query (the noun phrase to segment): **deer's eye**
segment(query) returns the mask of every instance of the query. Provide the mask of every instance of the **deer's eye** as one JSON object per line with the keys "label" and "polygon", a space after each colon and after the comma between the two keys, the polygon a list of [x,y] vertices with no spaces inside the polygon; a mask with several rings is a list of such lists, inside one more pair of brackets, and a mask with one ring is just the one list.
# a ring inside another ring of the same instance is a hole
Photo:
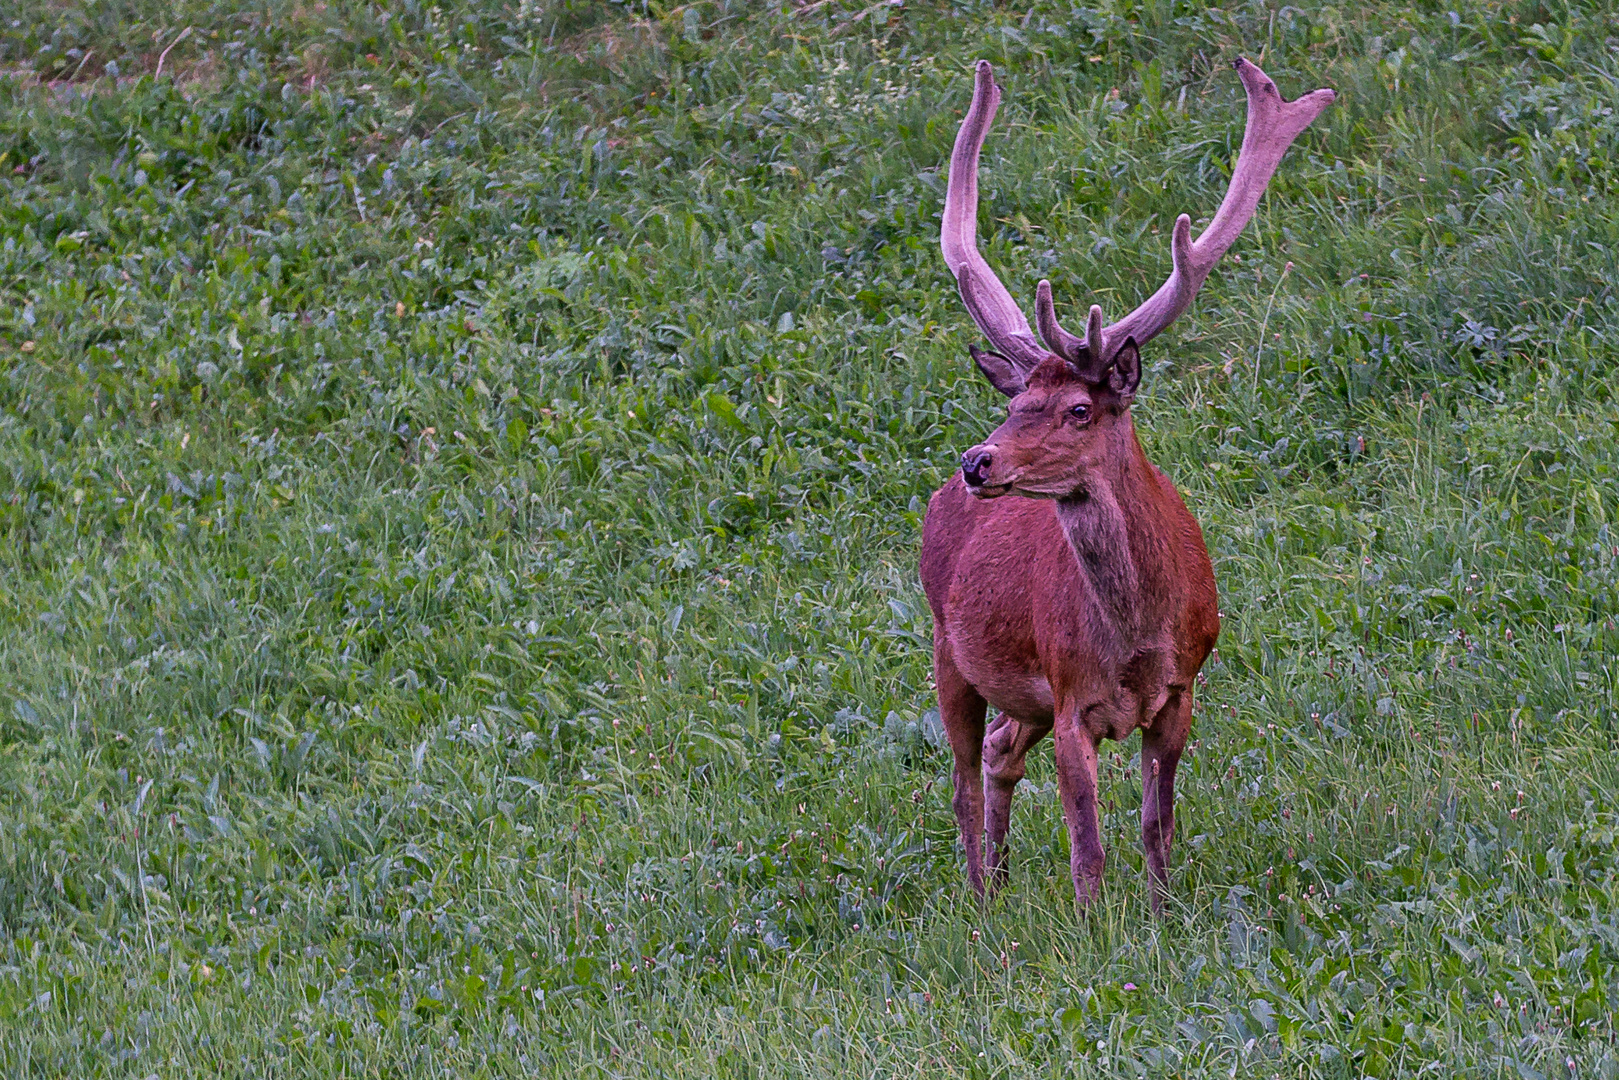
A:
{"label": "deer's eye", "polygon": [[1091,412],[1091,405],[1081,403],[1074,406],[1071,410],[1071,414],[1077,421],[1084,422],[1090,418]]}

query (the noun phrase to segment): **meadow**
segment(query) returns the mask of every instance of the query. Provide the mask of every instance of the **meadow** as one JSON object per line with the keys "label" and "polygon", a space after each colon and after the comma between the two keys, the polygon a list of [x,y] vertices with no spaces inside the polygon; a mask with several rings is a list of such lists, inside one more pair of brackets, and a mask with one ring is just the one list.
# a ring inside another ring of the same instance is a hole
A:
{"label": "meadow", "polygon": [[[1619,173],[1619,8],[1580,2],[1208,4],[1202,0],[709,2],[494,0],[11,0],[0,9],[0,1074],[17,1077],[1388,1077],[1619,1078],[1619,627]],[[1116,318],[1163,280],[1174,215],[1210,218],[1243,130],[1236,54],[1259,61],[1288,96],[1330,84],[1341,96],[1288,153],[1256,217],[1183,319],[1147,348],[1137,427],[1204,527],[1221,590],[1225,629],[1199,694],[1165,918],[1152,919],[1139,846],[1138,740],[1103,748],[1107,881],[1095,909],[1075,911],[1048,744],[1036,752],[1013,813],[1011,886],[982,908],[965,886],[930,675],[931,622],[915,574],[925,502],[1005,409],[965,355],[976,338],[936,248],[945,162],[978,57],[993,61],[1006,98],[985,151],[980,219],[985,252],[1020,298],[1049,276],[1070,325],[1094,301]]]}

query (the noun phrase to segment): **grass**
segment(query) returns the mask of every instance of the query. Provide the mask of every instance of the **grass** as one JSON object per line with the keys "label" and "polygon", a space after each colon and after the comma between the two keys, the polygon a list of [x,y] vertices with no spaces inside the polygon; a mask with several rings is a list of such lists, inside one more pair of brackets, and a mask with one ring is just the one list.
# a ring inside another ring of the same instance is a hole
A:
{"label": "grass", "polygon": [[[977,2],[763,4],[547,1],[404,4],[16,0],[0,28],[0,1063],[6,1076],[1321,1076],[1614,1077],[1619,983],[1619,628],[1618,270],[1619,60],[1612,7],[1592,2],[1207,6],[1188,0],[999,8]],[[914,571],[924,502],[1003,408],[964,356],[973,337],[935,248],[944,159],[979,56],[994,60],[1007,97],[984,158],[984,243],[1017,294],[1049,275],[1071,315],[1096,299],[1115,316],[1162,280],[1173,214],[1211,215],[1241,129],[1241,92],[1224,61],[1254,56],[1290,95],[1327,83],[1343,95],[1288,155],[1258,215],[1185,319],[1149,348],[1138,425],[1206,528],[1226,615],[1183,775],[1169,917],[1148,917],[1133,743],[1105,749],[1106,892],[1095,911],[1075,913],[1048,750],[1038,754],[1014,810],[1012,886],[986,910],[966,898],[929,675],[930,629]]]}

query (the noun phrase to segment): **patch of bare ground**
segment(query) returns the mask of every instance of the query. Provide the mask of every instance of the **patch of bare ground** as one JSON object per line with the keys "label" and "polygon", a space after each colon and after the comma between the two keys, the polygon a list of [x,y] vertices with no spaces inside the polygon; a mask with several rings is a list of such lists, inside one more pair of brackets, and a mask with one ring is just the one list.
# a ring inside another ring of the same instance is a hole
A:
{"label": "patch of bare ground", "polygon": [[132,64],[126,59],[114,75],[108,72],[106,63],[90,51],[69,76],[44,78],[29,64],[0,68],[0,79],[9,79],[20,89],[43,88],[55,98],[64,101],[74,97],[85,98],[106,90],[127,88],[143,77],[160,76],[169,80],[187,98],[216,90],[224,81],[223,68],[217,50],[210,49],[178,59],[172,53],[165,58],[160,50],[153,50],[139,55],[138,64]]}
{"label": "patch of bare ground", "polygon": [[548,41],[546,47],[551,53],[569,58],[585,70],[563,75],[567,65],[555,65],[551,76],[542,79],[532,91],[543,102],[559,91],[569,94],[601,81],[590,69],[604,70],[617,78],[628,77],[627,61],[637,53],[660,53],[666,50],[666,43],[657,26],[647,20],[634,20],[627,23],[603,25]]}
{"label": "patch of bare ground", "polygon": [[553,46],[557,52],[572,58],[578,63],[599,65],[617,74],[623,74],[622,64],[625,58],[638,49],[662,50],[665,46],[654,25],[646,20],[636,20],[622,25],[607,24],[554,41]]}

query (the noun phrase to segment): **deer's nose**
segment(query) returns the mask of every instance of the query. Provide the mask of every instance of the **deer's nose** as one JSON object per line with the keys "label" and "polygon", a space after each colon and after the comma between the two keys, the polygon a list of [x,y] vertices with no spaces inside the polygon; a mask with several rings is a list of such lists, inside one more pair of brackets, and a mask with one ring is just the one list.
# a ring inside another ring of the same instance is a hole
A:
{"label": "deer's nose", "polygon": [[963,480],[971,487],[979,487],[983,485],[992,464],[992,455],[988,447],[979,446],[968,449],[962,456],[961,465]]}

